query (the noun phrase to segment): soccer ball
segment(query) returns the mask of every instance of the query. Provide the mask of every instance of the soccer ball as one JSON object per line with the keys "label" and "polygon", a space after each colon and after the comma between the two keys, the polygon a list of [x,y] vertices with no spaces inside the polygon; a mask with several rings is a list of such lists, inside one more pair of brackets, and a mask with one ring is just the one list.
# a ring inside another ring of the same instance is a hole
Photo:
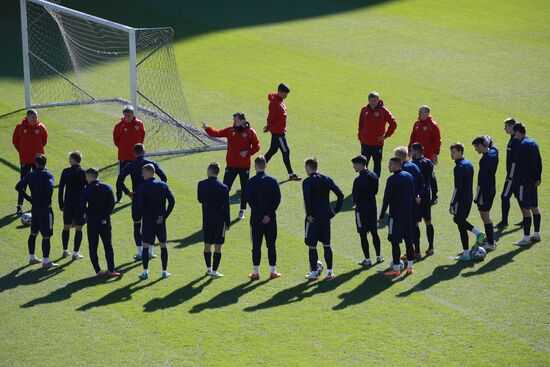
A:
{"label": "soccer ball", "polygon": [[320,276],[322,272],[324,268],[324,267],[323,263],[321,261],[317,261],[317,271]]}
{"label": "soccer ball", "polygon": [[470,254],[472,260],[477,261],[483,261],[485,258],[487,253],[485,249],[483,247],[479,246],[475,246],[471,249]]}
{"label": "soccer ball", "polygon": [[29,226],[31,225],[31,221],[32,217],[31,213],[24,213],[20,218],[21,224],[25,226]]}

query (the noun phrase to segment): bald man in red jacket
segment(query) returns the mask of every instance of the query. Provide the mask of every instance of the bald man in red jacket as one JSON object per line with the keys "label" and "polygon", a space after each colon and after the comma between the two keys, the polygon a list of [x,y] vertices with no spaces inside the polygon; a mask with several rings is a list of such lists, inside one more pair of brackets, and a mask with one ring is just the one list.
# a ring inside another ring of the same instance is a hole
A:
{"label": "bald man in red jacket", "polygon": [[233,125],[220,130],[216,130],[203,123],[203,128],[208,135],[214,137],[222,137],[227,138],[227,148],[226,161],[227,165],[225,170],[223,182],[230,190],[238,174],[240,181],[241,187],[239,219],[244,219],[244,213],[247,205],[246,198],[246,188],[248,180],[251,163],[251,157],[259,151],[260,147],[258,138],[255,130],[251,128],[249,123],[246,119],[244,113],[236,112],[233,116]]}
{"label": "bald man in red jacket", "polygon": [[424,149],[424,156],[429,159],[436,165],[438,162],[438,156],[440,152],[441,142],[441,138],[440,129],[438,125],[430,114],[430,107],[425,105],[419,107],[418,120],[414,123],[412,132],[411,132],[409,144],[409,151],[411,151],[412,144],[419,143],[423,145]]}
{"label": "bald man in red jacket", "polygon": [[[397,127],[397,123],[394,117],[388,109],[384,105],[377,92],[373,90],[368,97],[369,104],[361,109],[359,118],[358,135],[361,145],[361,154],[367,158],[367,167],[371,158],[373,158],[374,166],[373,170],[380,178],[381,168],[381,164],[384,141],[393,134]],[[389,125],[387,129],[385,125]]]}
{"label": "bald man in red jacket", "polygon": [[[21,123],[16,126],[12,138],[12,142],[19,154],[20,164],[20,177],[21,179],[33,170],[35,169],[35,158],[37,154],[44,154],[44,147],[46,146],[48,139],[48,134],[46,128],[38,119],[37,111],[33,109],[29,109]],[[22,213],[23,195],[19,192],[17,206],[17,214],[21,215]]]}

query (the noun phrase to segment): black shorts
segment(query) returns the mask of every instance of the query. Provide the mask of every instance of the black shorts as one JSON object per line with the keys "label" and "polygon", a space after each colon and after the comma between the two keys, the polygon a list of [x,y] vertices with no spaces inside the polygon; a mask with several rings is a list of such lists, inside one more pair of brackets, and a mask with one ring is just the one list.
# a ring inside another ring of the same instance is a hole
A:
{"label": "black shorts", "polygon": [[52,208],[34,208],[34,206],[31,210],[31,227],[30,229],[31,233],[36,233],[40,232],[43,237],[52,237],[53,233],[54,216]]}
{"label": "black shorts", "polygon": [[166,223],[164,222],[158,225],[155,221],[149,220],[144,220],[142,224],[142,242],[147,243],[153,245],[156,238],[161,243],[166,243],[167,239]]}
{"label": "black shorts", "polygon": [[203,224],[203,229],[202,227],[203,235],[203,239],[204,243],[209,244],[213,244],[220,245],[224,244],[225,240],[225,236],[226,226],[224,221],[214,223],[207,223]]}
{"label": "black shorts", "polygon": [[324,245],[331,245],[331,232],[330,221],[322,222],[315,222],[311,223],[306,220],[305,223],[305,244],[312,247],[316,246],[319,241]]}
{"label": "black shorts", "polygon": [[506,199],[510,199],[511,197],[514,193],[516,189],[517,185],[513,180],[508,178],[509,179],[506,179],[503,186],[503,190],[501,196],[502,198]]}
{"label": "black shorts", "polygon": [[483,212],[487,212],[491,210],[496,193],[481,193],[478,195],[477,204],[478,210]]}
{"label": "black shorts", "polygon": [[357,231],[359,233],[365,233],[372,232],[377,230],[377,222],[376,211],[373,213],[369,213],[357,211],[355,213],[355,219]]}
{"label": "black shorts", "polygon": [[427,221],[431,221],[432,217],[431,211],[432,207],[430,198],[428,196],[427,198],[423,198],[420,205],[421,217],[420,219],[423,219]]}
{"label": "black shorts", "polygon": [[454,216],[458,219],[468,220],[467,219],[471,210],[471,202],[469,203],[456,203],[453,207],[454,212]]}
{"label": "black shorts", "polygon": [[70,225],[83,226],[85,223],[84,213],[82,212],[78,205],[65,205],[63,209],[63,221],[64,225]]}
{"label": "black shorts", "polygon": [[538,189],[533,182],[527,182],[525,183],[520,183],[517,188],[515,195],[518,200],[520,207],[524,209],[537,208],[538,206]]}
{"label": "black shorts", "polygon": [[390,217],[388,221],[388,240],[392,243],[402,243],[400,242],[407,239],[412,239],[412,222],[410,219],[404,220],[397,220],[391,217]]}

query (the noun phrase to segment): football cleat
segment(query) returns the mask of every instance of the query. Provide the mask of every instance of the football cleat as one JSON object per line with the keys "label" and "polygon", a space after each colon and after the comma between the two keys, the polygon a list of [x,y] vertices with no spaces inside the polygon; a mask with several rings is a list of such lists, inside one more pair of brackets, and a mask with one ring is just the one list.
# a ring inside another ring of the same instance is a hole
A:
{"label": "football cleat", "polygon": [[364,259],[360,262],[358,262],[358,265],[363,266],[361,267],[369,268],[373,266],[372,261],[371,263],[370,259]]}
{"label": "football cleat", "polygon": [[541,241],[541,239],[540,235],[533,235],[534,236],[531,236],[530,240],[532,241],[530,242],[536,243]]}
{"label": "football cleat", "polygon": [[212,271],[211,276],[213,278],[221,278],[225,276],[217,271]]}
{"label": "football cleat", "polygon": [[209,276],[212,275],[212,270],[211,269],[207,269],[207,272],[206,270],[205,275]]}
{"label": "football cleat", "polygon": [[83,255],[79,254],[73,254],[72,256],[72,260],[78,260],[83,258]]}
{"label": "football cleat", "polygon": [[486,236],[487,235],[483,232],[480,232],[476,237],[476,245],[481,246],[485,244],[487,239]]}
{"label": "football cleat", "polygon": [[133,259],[136,261],[142,261],[142,256],[139,254],[137,254],[133,256]]}
{"label": "football cleat", "polygon": [[434,255],[435,251],[433,248],[428,248],[425,252],[426,256],[429,256]]}
{"label": "football cleat", "polygon": [[162,271],[162,273],[161,277],[164,279],[168,278],[171,274],[170,273],[166,271]]}
{"label": "football cleat", "polygon": [[240,220],[245,219],[245,214],[243,209],[241,209],[238,214],[238,219]]}
{"label": "football cleat", "polygon": [[384,262],[384,258],[381,256],[377,256],[376,263],[379,264]]}
{"label": "football cleat", "polygon": [[317,271],[313,271],[309,274],[305,275],[305,278],[309,280],[318,280],[320,276],[320,275]]}
{"label": "football cleat", "polygon": [[522,240],[515,242],[514,245],[522,247],[523,246],[527,246],[532,245],[532,242],[529,240],[522,239]]}
{"label": "football cleat", "polygon": [[54,261],[50,261],[46,263],[41,264],[43,269],[48,269],[57,267],[59,266],[58,264],[53,262]]}
{"label": "football cleat", "polygon": [[414,271],[414,269],[412,268],[407,268],[407,275],[413,275]]}
{"label": "football cleat", "polygon": [[41,259],[35,258],[30,260],[29,261],[29,265],[32,265],[39,264],[43,261]]}
{"label": "football cleat", "polygon": [[96,275],[98,277],[103,277],[106,273],[107,272],[101,270],[97,272]]}
{"label": "football cleat", "polygon": [[390,271],[385,272],[384,275],[391,277],[396,277],[401,275],[401,271],[390,270]]}
{"label": "football cleat", "polygon": [[64,250],[62,254],[62,257],[63,259],[66,258],[70,256],[70,252],[68,250]]}
{"label": "football cleat", "polygon": [[20,205],[18,205],[16,209],[16,214],[18,215],[22,215],[23,213],[22,206]]}
{"label": "football cleat", "polygon": [[470,255],[468,253],[468,255],[463,253],[463,254],[460,255],[455,257],[455,260],[462,261],[470,261],[472,260]]}
{"label": "football cleat", "polygon": [[497,248],[497,244],[496,243],[494,244],[487,244],[483,246],[482,246],[487,252],[492,251],[493,251]]}
{"label": "football cleat", "polygon": [[115,271],[109,271],[107,274],[109,278],[113,278],[118,277],[121,275],[119,272]]}
{"label": "football cleat", "polygon": [[414,259],[416,260],[420,260],[421,258],[421,253],[419,252],[415,252],[413,256]]}
{"label": "football cleat", "polygon": [[335,279],[335,277],[336,277],[334,273],[330,273],[332,274],[327,274],[327,275],[326,279],[330,281],[331,280]]}
{"label": "football cleat", "polygon": [[294,174],[289,175],[289,180],[292,181],[301,181],[302,179],[301,177],[293,173]]}
{"label": "football cleat", "polygon": [[248,274],[248,278],[250,278],[252,280],[259,280],[260,278],[259,274],[257,273],[250,273],[252,274]]}
{"label": "football cleat", "polygon": [[148,279],[148,272],[144,271],[139,275],[140,280],[141,279],[144,280]]}
{"label": "football cleat", "polygon": [[271,272],[269,278],[270,279],[275,279],[282,276],[283,275],[279,272]]}

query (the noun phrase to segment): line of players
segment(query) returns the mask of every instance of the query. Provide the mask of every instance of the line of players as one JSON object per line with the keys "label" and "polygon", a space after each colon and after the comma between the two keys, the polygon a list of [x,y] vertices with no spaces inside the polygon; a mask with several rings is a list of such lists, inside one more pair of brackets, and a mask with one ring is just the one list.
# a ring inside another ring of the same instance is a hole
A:
{"label": "line of players", "polygon": [[[387,275],[396,276],[402,271],[399,243],[405,240],[406,248],[407,270],[410,275],[414,258],[420,256],[420,232],[418,224],[424,218],[429,246],[425,254],[433,254],[434,229],[431,223],[431,206],[436,202],[437,188],[432,161],[424,157],[424,146],[418,142],[411,145],[412,163],[407,161],[407,147],[398,147],[388,166],[393,175],[388,178],[380,220],[389,206],[388,238],[392,244],[393,267]],[[146,159],[143,144],[133,145],[134,160],[120,159],[124,163],[117,182],[117,192],[124,192],[132,198],[132,217],[134,221],[134,236],[138,250],[135,259],[143,261],[144,270],[140,277],[148,278],[148,258],[155,257],[152,246],[157,238],[160,242],[163,271],[162,276],[167,278],[166,220],[174,206],[174,198],[165,182],[166,176],[156,162]],[[64,214],[63,243],[63,256],[68,257],[69,228],[74,221],[76,229],[73,260],[80,259],[79,249],[82,238],[82,226],[86,215],[91,260],[98,275],[103,275],[96,258],[99,236],[103,240],[110,276],[119,276],[114,267],[109,214],[114,206],[114,196],[110,187],[98,180],[98,170],[91,168],[85,171],[80,167],[81,154],[72,151],[69,158],[71,166],[63,172],[60,182],[59,205]],[[458,226],[464,250],[458,260],[470,260],[467,231],[473,231],[479,244],[485,243],[485,234],[467,222],[472,200],[477,203],[487,234],[486,250],[493,250],[496,246],[493,227],[489,213],[495,193],[495,176],[498,163],[498,152],[488,137],[478,137],[472,143],[478,153],[483,154],[478,175],[478,190],[474,200],[471,189],[473,182],[473,167],[463,158],[464,146],[458,143],[451,146],[451,156],[455,162],[455,187],[450,212]],[[503,220],[497,226],[506,226],[510,194],[515,192],[523,212],[525,237],[515,244],[522,246],[540,241],[540,213],[538,209],[536,189],[540,183],[542,164],[538,147],[532,139],[526,137],[525,127],[511,118],[505,121],[506,132],[511,134],[507,157],[507,179],[503,192]],[[317,241],[323,243],[328,279],[334,278],[330,240],[330,219],[342,208],[343,194],[330,178],[317,172],[317,161],[311,157],[304,166],[309,177],[302,183],[306,210],[305,241],[309,248],[310,272],[305,278],[317,279],[322,269],[316,250]],[[254,161],[257,175],[243,185],[239,218],[244,218],[243,202],[248,202],[252,210],[251,233],[254,270],[248,277],[258,280],[262,238],[266,237],[271,278],[280,276],[276,269],[276,210],[280,202],[279,185],[275,179],[265,174],[267,159],[261,156]],[[208,273],[215,277],[224,276],[217,271],[221,260],[221,249],[229,223],[229,188],[217,180],[220,164],[214,163],[208,167],[208,179],[199,183],[198,198],[203,206],[204,255]],[[34,253],[37,232],[41,232],[45,268],[56,266],[49,258],[49,240],[53,226],[53,212],[50,207],[53,190],[53,176],[45,169],[46,159],[43,154],[35,157],[36,170],[22,179],[15,188],[33,204],[33,219],[28,243],[31,263],[40,263]],[[376,196],[378,189],[378,175],[366,169],[369,158],[362,154],[351,161],[360,176],[354,181],[353,199],[356,204],[356,222],[365,258],[359,265],[372,267],[369,254],[367,232],[371,234],[376,253],[376,263],[382,262],[376,215]],[[253,132],[242,113],[234,114],[234,125],[219,132],[205,126],[208,133],[229,138],[239,135],[244,138]],[[243,158],[248,158],[260,148],[256,145],[236,152]],[[338,199],[335,209],[330,209],[329,192],[335,192]],[[132,180],[132,192],[125,187],[124,178],[130,174]],[[232,182],[243,168],[237,167],[229,176]],[[287,148],[286,141],[271,137],[282,148]],[[298,176],[287,166],[290,179],[299,180]],[[530,237],[531,212],[536,233]],[[30,109],[26,119],[37,118],[36,112]],[[418,114],[430,112],[428,106],[422,106]],[[31,190],[32,198],[24,190],[28,184]],[[123,114],[134,114],[127,106]],[[236,153],[228,148],[228,158]],[[369,150],[362,146],[362,152],[369,154]],[[155,172],[162,180],[154,180]]]}

